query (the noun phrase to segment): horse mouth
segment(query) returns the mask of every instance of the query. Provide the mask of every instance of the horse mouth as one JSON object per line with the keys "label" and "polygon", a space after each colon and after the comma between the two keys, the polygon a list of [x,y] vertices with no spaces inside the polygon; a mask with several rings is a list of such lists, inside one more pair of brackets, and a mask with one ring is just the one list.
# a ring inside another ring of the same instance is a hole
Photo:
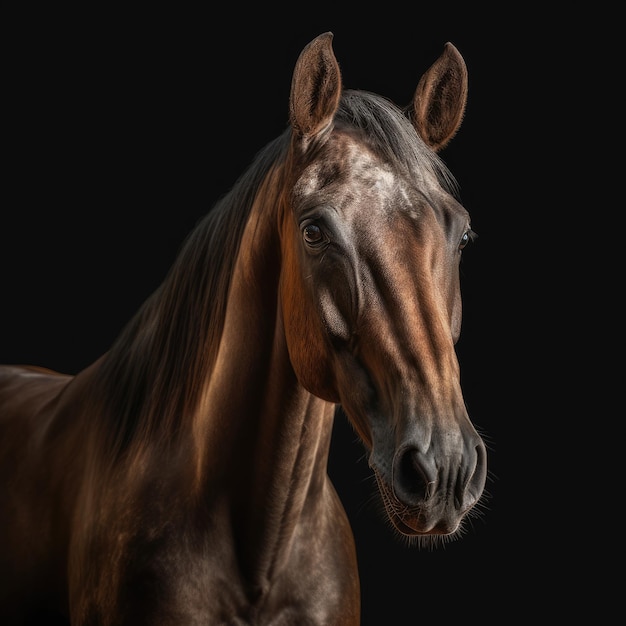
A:
{"label": "horse mouth", "polygon": [[387,516],[397,531],[406,536],[411,537],[441,535],[454,535],[459,529],[461,520],[458,516],[449,517],[441,513],[441,507],[435,506],[431,501],[423,501],[416,505],[408,505],[400,501],[395,495],[390,485],[383,479],[375,468],[374,472]]}

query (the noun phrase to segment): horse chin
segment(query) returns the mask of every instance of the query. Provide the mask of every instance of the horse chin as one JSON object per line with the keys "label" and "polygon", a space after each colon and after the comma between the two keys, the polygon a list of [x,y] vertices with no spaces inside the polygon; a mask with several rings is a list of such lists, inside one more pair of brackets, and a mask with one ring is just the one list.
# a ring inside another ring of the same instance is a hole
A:
{"label": "horse chin", "polygon": [[400,501],[395,495],[392,489],[381,477],[378,471],[374,471],[387,516],[395,529],[403,536],[409,538],[440,538],[451,539],[460,534],[461,524],[461,518],[445,518],[435,515],[423,504],[419,506],[408,506]]}
{"label": "horse chin", "polygon": [[460,523],[456,523],[450,527],[440,524],[434,525],[424,523],[420,515],[401,515],[387,511],[390,521],[398,532],[405,536],[410,537],[452,536],[456,534],[459,529]]}

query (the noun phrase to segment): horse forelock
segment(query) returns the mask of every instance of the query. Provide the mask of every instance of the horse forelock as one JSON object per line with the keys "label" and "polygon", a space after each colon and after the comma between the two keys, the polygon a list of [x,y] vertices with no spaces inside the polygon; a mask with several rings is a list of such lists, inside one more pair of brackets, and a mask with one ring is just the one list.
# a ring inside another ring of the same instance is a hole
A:
{"label": "horse forelock", "polygon": [[224,323],[229,287],[243,232],[259,188],[271,170],[285,155],[290,137],[287,131],[263,147],[233,186],[198,223],[188,235],[162,284],[145,302],[119,335],[103,361],[99,377],[116,443],[119,447],[143,433],[148,438],[158,433],[167,438],[180,427],[180,417],[191,416],[199,400],[203,385],[214,365]]}

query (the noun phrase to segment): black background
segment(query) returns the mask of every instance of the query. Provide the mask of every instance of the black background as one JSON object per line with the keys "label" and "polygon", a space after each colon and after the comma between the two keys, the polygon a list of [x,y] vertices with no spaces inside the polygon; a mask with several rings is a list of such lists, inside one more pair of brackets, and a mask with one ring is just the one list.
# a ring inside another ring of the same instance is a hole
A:
{"label": "black background", "polygon": [[537,265],[540,244],[529,236],[525,213],[537,200],[538,183],[551,165],[524,155],[543,152],[537,126],[547,121],[563,76],[547,69],[561,64],[559,46],[544,19],[528,19],[513,9],[505,16],[470,10],[377,7],[370,15],[307,15],[321,6],[303,5],[298,17],[240,7],[193,13],[165,8],[140,12],[32,13],[4,22],[11,36],[4,80],[4,179],[0,255],[0,362],[32,363],[75,374],[106,351],[123,326],[164,277],[187,233],[229,187],[262,147],[285,128],[292,70],[302,48],[319,33],[332,31],[345,86],[377,92],[402,105],[409,103],[420,76],[451,40],[466,59],[469,73],[469,100],[462,128],[441,155],[456,177],[479,239],[466,250],[461,268],[465,318],[458,350],[469,415],[488,442],[490,473],[482,516],[472,521],[462,539],[432,551],[416,550],[394,534],[382,515],[362,448],[344,419],[337,420],[329,469],[352,521],[358,549],[362,585],[363,625],[417,624],[434,616],[445,625],[474,613],[489,624],[560,611],[554,580],[579,569],[579,553],[562,539],[556,486],[548,497],[538,486],[552,466],[545,454],[549,444],[528,440],[547,427],[546,389],[555,383],[545,362],[528,371],[527,360],[537,357],[536,327],[555,324],[558,314],[545,308],[546,275],[557,269]]}

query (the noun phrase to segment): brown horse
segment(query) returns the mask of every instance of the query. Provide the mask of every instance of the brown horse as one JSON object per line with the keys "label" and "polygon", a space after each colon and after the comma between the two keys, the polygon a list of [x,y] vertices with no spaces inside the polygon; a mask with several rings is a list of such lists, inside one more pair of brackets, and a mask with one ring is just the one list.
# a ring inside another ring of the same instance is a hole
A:
{"label": "brown horse", "polygon": [[468,77],[462,57],[450,42],[419,82],[411,105],[403,110],[376,94],[343,89],[331,32],[312,40],[301,53],[292,76],[288,128],[260,152],[230,191],[191,232],[167,276],[102,357],[75,377],[27,366],[3,366],[0,379],[0,623],[21,624],[42,613],[64,615],[73,625],[292,624],[360,624],[360,587],[354,541],[348,519],[326,471],[335,409],[340,405],[363,442],[389,517],[396,529],[407,537],[454,537],[483,494],[486,472],[486,448],[468,418],[461,390],[455,346],[461,326],[460,253],[473,236],[468,214],[458,201],[453,179],[436,153],[455,135],[465,110]]}

